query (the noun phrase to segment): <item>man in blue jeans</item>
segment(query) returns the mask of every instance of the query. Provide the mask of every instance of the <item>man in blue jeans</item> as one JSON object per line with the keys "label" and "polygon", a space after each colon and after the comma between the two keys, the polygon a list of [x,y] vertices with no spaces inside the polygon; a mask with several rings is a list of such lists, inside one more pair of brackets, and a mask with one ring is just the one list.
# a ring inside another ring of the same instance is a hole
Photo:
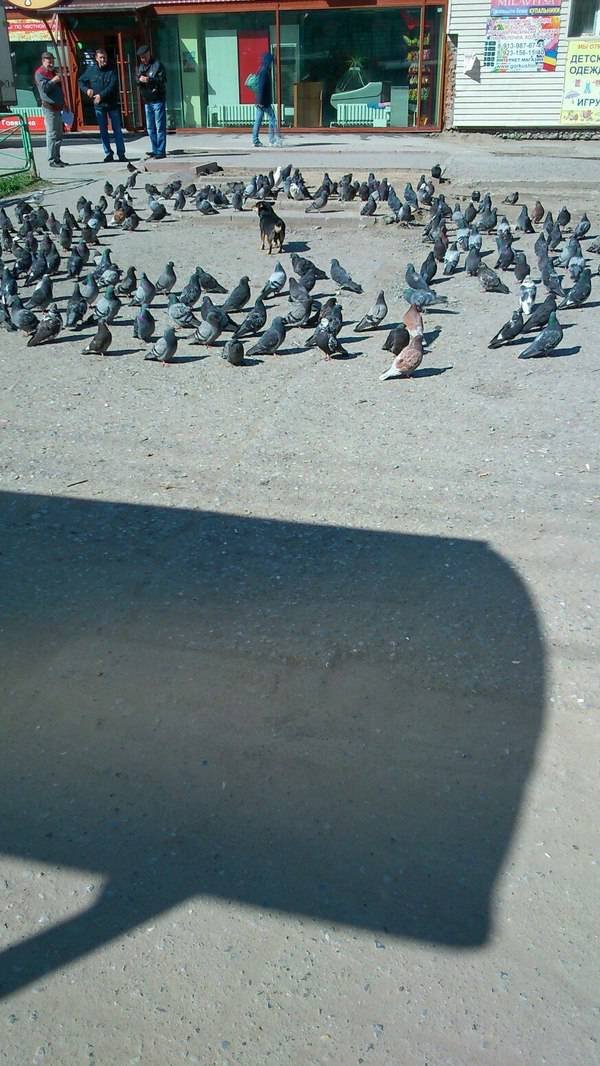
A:
{"label": "man in blue jeans", "polygon": [[263,117],[267,116],[269,123],[269,140],[272,145],[281,145],[282,141],[277,130],[277,121],[273,106],[272,74],[273,56],[269,51],[263,55],[261,66],[257,73],[256,102],[256,112],[252,135],[252,139],[254,147],[261,147],[262,145],[259,139],[259,133]]}
{"label": "man in blue jeans", "polygon": [[119,161],[126,161],[125,149],[122,128],[118,79],[116,71],[109,63],[106,50],[98,49],[95,54],[95,63],[85,68],[79,79],[79,87],[86,96],[92,100],[99,129],[101,142],[105,153],[104,163],[114,162],[114,158],[108,132],[108,120],[110,120]]}
{"label": "man in blue jeans", "polygon": [[152,149],[146,154],[146,158],[153,158],[162,159],[166,157],[166,73],[163,64],[152,56],[151,50],[148,45],[141,45],[137,51],[139,65],[137,73],[137,79],[145,109],[146,125]]}

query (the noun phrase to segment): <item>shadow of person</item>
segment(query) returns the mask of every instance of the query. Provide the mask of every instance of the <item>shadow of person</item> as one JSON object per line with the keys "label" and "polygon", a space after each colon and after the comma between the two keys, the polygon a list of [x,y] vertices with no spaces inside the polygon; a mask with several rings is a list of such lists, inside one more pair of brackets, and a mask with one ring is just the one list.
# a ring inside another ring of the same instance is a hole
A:
{"label": "shadow of person", "polygon": [[7,948],[1,958],[1,990],[4,995],[91,951],[190,897],[210,896],[454,947],[477,947],[490,936],[492,893],[519,811],[542,722],[545,657],[535,610],[519,574],[484,543],[159,508],[4,494],[1,513],[9,628],[3,644],[2,847],[9,856],[95,872],[105,885],[94,906]]}

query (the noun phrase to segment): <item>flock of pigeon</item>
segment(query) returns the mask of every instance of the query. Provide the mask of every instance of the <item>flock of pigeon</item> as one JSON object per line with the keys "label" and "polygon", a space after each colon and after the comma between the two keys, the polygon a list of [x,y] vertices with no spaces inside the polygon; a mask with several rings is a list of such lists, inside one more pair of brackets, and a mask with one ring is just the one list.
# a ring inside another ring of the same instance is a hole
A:
{"label": "flock of pigeon", "polygon": [[[311,330],[302,347],[320,349],[326,359],[348,357],[338,337],[344,323],[344,309],[338,298],[342,292],[362,293],[362,288],[334,257],[327,273],[308,258],[292,253],[290,278],[279,260],[253,303],[248,275],[229,292],[212,274],[198,266],[180,289],[173,261],[168,262],[155,281],[131,266],[124,268],[114,262],[109,244],[100,245],[115,227],[133,233],[141,222],[159,223],[171,213],[183,211],[191,197],[201,215],[244,210],[248,202],[306,201],[307,213],[323,212],[330,200],[363,203],[359,215],[369,217],[386,208],[385,221],[408,226],[423,222],[422,237],[431,247],[418,272],[412,262],[406,266],[404,296],[409,309],[387,336],[382,349],[393,353],[393,364],[380,378],[410,377],[422,362],[424,341],[423,311],[449,301],[432,286],[439,268],[447,278],[463,268],[488,293],[510,293],[503,277],[516,279],[519,306],[490,342],[491,349],[535,335],[520,353],[520,358],[547,356],[557,348],[564,336],[556,311],[581,307],[591,295],[592,279],[587,252],[600,252],[600,241],[581,246],[591,227],[586,214],[570,229],[571,213],[563,206],[556,218],[537,200],[531,214],[523,205],[513,227],[489,195],[474,191],[471,198],[450,206],[440,188],[446,179],[439,164],[413,185],[407,182],[401,200],[392,185],[371,173],[363,183],[346,174],[336,183],[325,173],[319,188],[311,194],[300,171],[288,165],[244,183],[230,183],[224,188],[169,182],[161,191],[154,184],[145,184],[149,215],[142,219],[134,203],[134,192],[140,172],[130,163],[128,179],[115,188],[107,181],[97,205],[81,196],[73,212],[67,207],[60,221],[43,207],[42,197],[17,202],[14,222],[0,205],[1,272],[0,327],[27,334],[29,347],[56,341],[63,329],[76,330],[92,325],[97,328],[82,352],[105,355],[112,345],[112,330],[126,301],[136,309],[132,336],[147,346],[145,359],[169,363],[174,360],[180,334],[186,330],[188,342],[213,347],[223,334],[231,334],[221,352],[231,365],[243,365],[246,356],[277,354],[291,329]],[[358,332],[379,330],[389,313],[383,290],[354,328]],[[75,284],[63,314],[54,298],[53,283],[61,275]],[[168,297],[166,329],[157,337],[152,305],[158,295]],[[538,233],[534,246],[536,283],[524,251],[514,247],[520,235]],[[493,269],[484,262],[483,237],[496,233],[497,258]],[[269,302],[283,295],[287,283],[289,302],[284,314],[275,315],[267,326]],[[322,302],[312,294],[316,284],[331,278],[337,292]],[[515,192],[502,202],[513,207],[519,200]],[[543,285],[548,295],[536,303],[538,285]],[[250,337],[254,342],[246,353],[243,344]],[[226,297],[220,304],[212,301],[218,295]]]}

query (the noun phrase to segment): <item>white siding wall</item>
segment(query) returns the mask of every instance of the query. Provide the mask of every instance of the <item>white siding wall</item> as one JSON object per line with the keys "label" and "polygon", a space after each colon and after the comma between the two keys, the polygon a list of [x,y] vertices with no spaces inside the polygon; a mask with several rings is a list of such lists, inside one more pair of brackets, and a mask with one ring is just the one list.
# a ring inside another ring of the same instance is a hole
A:
{"label": "white siding wall", "polygon": [[490,0],[450,0],[448,32],[458,36],[453,126],[457,128],[470,127],[559,127],[564,79],[568,29],[571,0],[563,0],[561,16],[561,32],[556,71],[516,74],[481,71],[481,79],[478,83],[463,73],[465,55],[474,54],[483,64],[483,57],[486,23],[490,13]]}

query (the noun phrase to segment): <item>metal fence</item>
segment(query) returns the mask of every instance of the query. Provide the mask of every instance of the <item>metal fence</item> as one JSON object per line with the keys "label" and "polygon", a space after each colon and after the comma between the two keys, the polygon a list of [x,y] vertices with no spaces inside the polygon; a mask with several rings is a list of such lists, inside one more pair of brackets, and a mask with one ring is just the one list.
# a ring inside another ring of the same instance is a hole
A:
{"label": "metal fence", "polygon": [[37,176],[30,134],[26,117],[12,112],[0,112],[0,176],[5,177],[10,175],[30,172],[33,176]]}

